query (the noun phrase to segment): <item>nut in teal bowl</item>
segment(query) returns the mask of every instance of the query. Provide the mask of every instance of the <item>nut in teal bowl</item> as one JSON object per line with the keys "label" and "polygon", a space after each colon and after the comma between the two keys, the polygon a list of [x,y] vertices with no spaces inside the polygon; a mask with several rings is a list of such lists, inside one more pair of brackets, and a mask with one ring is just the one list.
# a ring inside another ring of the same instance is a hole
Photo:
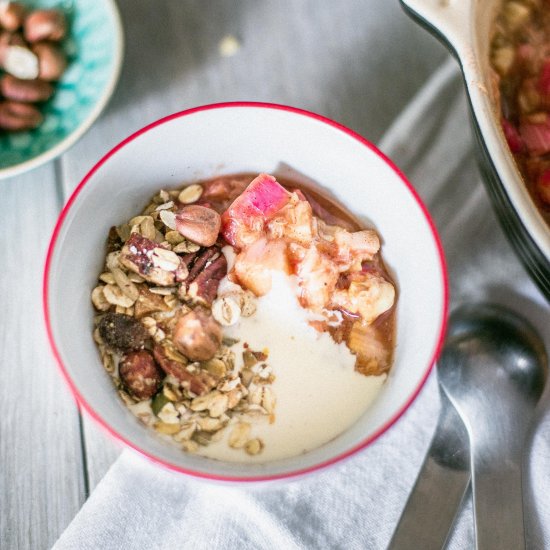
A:
{"label": "nut in teal bowl", "polygon": [[5,132],[0,130],[0,179],[10,177],[32,169],[58,156],[76,142],[96,120],[112,95],[120,73],[123,54],[123,36],[119,13],[113,0],[34,0],[21,2],[30,9],[57,8],[64,12],[69,22],[68,34],[62,44],[69,61],[67,69],[55,87],[55,93],[41,108],[44,119],[43,123],[34,130],[18,132]]}

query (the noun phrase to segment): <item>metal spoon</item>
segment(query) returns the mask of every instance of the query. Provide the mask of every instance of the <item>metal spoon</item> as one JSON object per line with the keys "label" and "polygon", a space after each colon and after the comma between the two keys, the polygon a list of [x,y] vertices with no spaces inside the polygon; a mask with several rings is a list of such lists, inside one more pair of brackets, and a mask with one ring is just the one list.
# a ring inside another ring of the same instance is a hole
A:
{"label": "metal spoon", "polygon": [[452,334],[448,339],[438,365],[439,381],[467,428],[470,440],[471,466],[476,538],[476,547],[480,550],[519,550],[525,547],[522,495],[522,455],[536,405],[543,391],[547,373],[547,359],[542,341],[537,333],[525,320],[504,308],[487,304],[459,307],[451,317]]}
{"label": "metal spoon", "polygon": [[[441,406],[437,426],[426,457],[419,472],[417,479],[404,508],[387,550],[410,550],[412,543],[416,547],[425,550],[441,550],[445,545],[456,517],[470,484],[470,449],[468,433],[460,416],[439,384]],[[454,336],[455,331],[462,329],[462,324],[458,328],[450,321],[448,328],[446,342]]]}
{"label": "metal spoon", "polygon": [[427,455],[424,461],[387,550],[409,550],[414,547],[424,550],[440,550],[444,547],[451,528],[470,483],[469,446],[468,435],[462,420],[444,392],[440,388],[441,406],[438,423]]}

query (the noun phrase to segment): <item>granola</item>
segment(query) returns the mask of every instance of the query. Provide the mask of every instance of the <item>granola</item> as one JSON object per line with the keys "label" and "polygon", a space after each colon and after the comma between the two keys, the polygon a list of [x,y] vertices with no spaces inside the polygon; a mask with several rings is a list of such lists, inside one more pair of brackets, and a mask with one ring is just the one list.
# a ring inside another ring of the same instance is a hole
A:
{"label": "granola", "polygon": [[[92,302],[96,310],[94,338],[99,348],[103,365],[112,378],[122,399],[139,420],[179,445],[187,452],[193,452],[215,440],[218,433],[231,426],[249,425],[245,421],[252,405],[254,415],[264,415],[267,421],[273,421],[274,398],[258,410],[256,400],[257,388],[272,384],[274,376],[237,368],[233,347],[238,341],[223,338],[222,327],[235,322],[240,315],[251,315],[254,310],[254,295],[234,285],[230,295],[218,295],[220,280],[227,275],[227,262],[217,238],[219,231],[219,214],[205,206],[195,205],[204,192],[201,184],[195,184],[176,191],[161,191],[153,197],[141,214],[110,230],[105,266],[92,293]],[[241,435],[237,448],[252,455],[262,452],[263,443],[260,439]],[[209,210],[206,221],[210,224],[205,238],[199,234],[204,228],[205,210]],[[201,218],[193,224],[191,216],[197,212]],[[212,239],[212,223],[217,236]],[[195,238],[192,242],[180,230],[184,233]]]}

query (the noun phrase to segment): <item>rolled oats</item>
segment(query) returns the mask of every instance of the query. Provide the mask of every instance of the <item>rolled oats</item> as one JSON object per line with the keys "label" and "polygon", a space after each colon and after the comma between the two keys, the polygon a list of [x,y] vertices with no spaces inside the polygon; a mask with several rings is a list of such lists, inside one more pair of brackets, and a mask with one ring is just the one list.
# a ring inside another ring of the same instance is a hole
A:
{"label": "rolled oats", "polygon": [[214,432],[220,430],[223,426],[223,422],[218,418],[204,417],[200,417],[197,422],[199,427],[201,431]]}
{"label": "rolled oats", "polygon": [[158,247],[153,249],[153,252],[151,258],[152,261],[155,266],[166,271],[176,271],[180,264],[180,258],[172,251],[171,251]]}
{"label": "rolled oats", "polygon": [[133,283],[140,284],[144,282],[145,280],[139,275],[135,273],[130,271],[128,274],[128,276],[129,280],[133,282]]}
{"label": "rolled oats", "polygon": [[179,194],[178,197],[179,202],[186,204],[190,204],[196,202],[201,196],[203,192],[202,186],[198,184],[194,184],[184,188]]}
{"label": "rolled oats", "polygon": [[147,216],[140,222],[140,233],[146,238],[151,240],[155,240],[156,236],[156,230],[152,216]]}
{"label": "rolled oats", "polygon": [[179,415],[173,403],[169,402],[165,404],[157,415],[159,419],[163,422],[167,424],[173,424],[177,423],[179,426]]}
{"label": "rolled oats", "polygon": [[223,326],[231,326],[237,323],[241,315],[241,308],[235,299],[231,296],[223,296],[214,300],[212,307],[212,314],[216,320]]}
{"label": "rolled oats", "polygon": [[179,423],[166,423],[161,421],[154,424],[154,427],[156,431],[162,434],[169,435],[174,435],[180,431],[180,427]]}
{"label": "rolled oats", "polygon": [[178,253],[192,253],[196,252],[201,249],[199,244],[193,243],[189,241],[186,240],[178,244],[173,248],[173,252]]}
{"label": "rolled oats", "polygon": [[240,304],[241,310],[241,315],[244,317],[249,317],[253,315],[256,311],[257,306],[256,304],[257,300],[255,295],[249,291],[244,291],[241,296],[241,300]]}
{"label": "rolled oats", "polygon": [[150,287],[149,290],[151,293],[163,296],[166,296],[174,293],[177,291],[177,287]]}
{"label": "rolled oats", "polygon": [[262,396],[261,403],[262,407],[266,410],[268,414],[272,414],[275,409],[276,399],[274,394],[271,388],[267,386],[262,386]]}
{"label": "rolled oats", "polygon": [[225,394],[217,394],[212,400],[209,406],[209,413],[211,417],[216,418],[221,416],[227,410],[228,406],[228,396]]}
{"label": "rolled oats", "polygon": [[183,441],[181,447],[183,451],[190,453],[196,453],[199,447],[198,444],[194,441],[192,440],[188,440],[190,441]]}
{"label": "rolled oats", "polygon": [[103,293],[108,303],[112,305],[119,306],[123,308],[128,308],[134,304],[135,300],[126,295],[120,288],[119,286],[113,285],[107,285],[103,287]]}
{"label": "rolled oats", "polygon": [[150,216],[144,215],[140,215],[134,217],[129,220],[128,224],[130,227],[139,226],[140,226],[145,219]]}
{"label": "rolled oats", "polygon": [[190,440],[197,428],[197,424],[194,420],[189,422],[185,423],[181,426],[181,430],[173,437],[176,442],[181,442]]}
{"label": "rolled oats", "polygon": [[[179,244],[185,242],[185,238],[177,231],[176,230],[172,230],[167,232],[166,231],[165,237],[168,243],[169,243],[174,246]],[[174,217],[174,225],[175,223],[175,215]],[[165,222],[167,226],[169,225]]]}
{"label": "rolled oats", "polygon": [[196,411],[203,411],[209,409],[213,400],[221,393],[216,390],[207,394],[203,396],[197,397],[191,402],[190,406],[191,410]]}
{"label": "rolled oats", "polygon": [[[176,228],[176,217],[174,212],[167,210],[162,210],[159,215],[160,220],[163,222],[165,226],[174,231]],[[178,244],[176,243],[172,243],[168,237],[168,232],[165,235],[166,240],[172,244]]]}
{"label": "rolled oats", "polygon": [[115,282],[123,293],[125,295],[134,303],[138,299],[139,293],[138,289],[134,283],[130,280],[124,271],[119,268],[114,268],[111,273]]}
{"label": "rolled oats", "polygon": [[174,207],[174,202],[170,200],[166,202],[158,206],[157,205],[156,211],[159,212],[163,211],[168,210]]}
{"label": "rolled oats", "polygon": [[92,292],[92,297],[91,295],[92,302],[95,308],[99,311],[106,311],[110,309],[111,303],[107,299],[104,293],[104,286],[99,284]]}
{"label": "rolled oats", "polygon": [[238,422],[233,428],[228,440],[229,446],[233,448],[243,448],[246,444],[248,440],[251,429],[251,424],[244,422]]}
{"label": "rolled oats", "polygon": [[262,451],[263,447],[263,443],[260,439],[256,438],[248,441],[245,445],[245,450],[248,454],[253,456],[258,454]]}
{"label": "rolled oats", "polygon": [[120,267],[119,259],[120,255],[120,251],[115,251],[117,252],[112,252],[107,255],[106,260],[106,265],[107,269],[111,271],[116,268]]}
{"label": "rolled oats", "polygon": [[111,272],[103,272],[99,277],[99,279],[107,284],[116,284],[116,282]]}

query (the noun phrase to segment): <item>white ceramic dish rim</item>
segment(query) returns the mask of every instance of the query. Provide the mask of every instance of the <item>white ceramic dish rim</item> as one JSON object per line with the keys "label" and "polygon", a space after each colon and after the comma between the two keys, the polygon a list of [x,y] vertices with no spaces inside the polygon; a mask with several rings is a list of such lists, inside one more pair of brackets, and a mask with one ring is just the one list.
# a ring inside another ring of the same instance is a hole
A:
{"label": "white ceramic dish rim", "polygon": [[110,77],[98,101],[88,115],[77,128],[59,143],[53,147],[31,159],[21,163],[6,168],[0,169],[0,180],[9,178],[31,170],[49,161],[54,159],[71,147],[81,138],[97,119],[109,101],[116,87],[121,71],[124,52],[124,36],[123,29],[119,12],[114,0],[104,0],[114,25],[115,32],[114,41],[115,47],[113,67]]}
{"label": "white ceramic dish rim", "polygon": [[550,261],[550,231],[544,219],[531,198],[511,153],[500,125],[494,105],[489,93],[490,87],[488,80],[489,54],[489,32],[499,0],[482,1],[478,0],[465,0],[446,2],[439,0],[401,0],[403,4],[416,13],[446,40],[457,55],[462,68],[473,111],[490,156],[499,175],[500,180],[513,206],[529,234],[546,258]]}
{"label": "white ceramic dish rim", "polygon": [[[110,435],[155,463],[177,472],[211,480],[229,482],[257,482],[291,478],[322,469],[349,457],[367,446],[388,430],[404,413],[413,402],[423,387],[432,369],[444,341],[448,312],[449,297],[448,286],[448,277],[444,253],[437,231],[428,211],[413,187],[394,163],[363,137],[343,126],[318,114],[292,107],[268,103],[248,102],[229,102],[202,106],[190,109],[171,115],[152,123],[131,135],[108,152],[89,172],[74,191],[61,213],[54,229],[47,254],[43,278],[43,311],[50,347],[63,376],[76,400],[91,417]],[[49,303],[49,277],[58,238],[62,230],[65,219],[83,188],[99,169],[105,163],[123,147],[146,132],[174,119],[202,111],[237,107],[242,108],[248,107],[280,110],[311,118],[339,130],[368,148],[380,158],[394,172],[410,193],[422,212],[432,238],[439,262],[442,295],[441,300],[441,316],[432,354],[418,383],[398,410],[392,417],[365,439],[344,452],[311,466],[286,472],[273,474],[242,476],[214,474],[190,469],[164,460],[143,449],[110,426],[86,400],[73,382],[57,348],[50,318]]]}

